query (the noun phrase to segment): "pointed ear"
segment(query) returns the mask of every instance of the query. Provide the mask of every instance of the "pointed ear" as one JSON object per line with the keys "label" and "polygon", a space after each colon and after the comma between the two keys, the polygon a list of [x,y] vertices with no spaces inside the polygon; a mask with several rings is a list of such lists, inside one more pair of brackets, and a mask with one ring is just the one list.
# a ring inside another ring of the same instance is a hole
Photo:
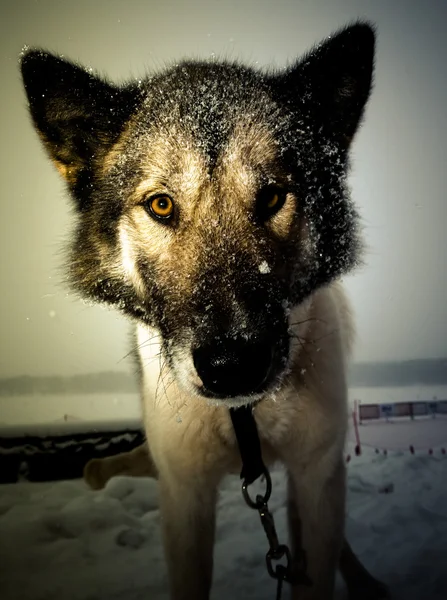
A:
{"label": "pointed ear", "polygon": [[40,50],[32,50],[25,54],[21,61],[21,71],[29,103],[30,112],[35,126],[58,170],[69,183],[74,185],[83,169],[89,166],[92,159],[106,150],[117,138],[129,116],[135,108],[137,99],[137,88],[133,86],[119,88],[111,85],[72,63]]}
{"label": "pointed ear", "polygon": [[334,137],[345,146],[349,145],[358,127],[371,90],[373,76],[375,37],[373,28],[367,23],[358,23],[338,32],[319,45],[284,75],[284,84],[288,90],[288,101],[295,103],[304,114],[309,114],[318,127],[323,129],[324,133],[333,139]]}

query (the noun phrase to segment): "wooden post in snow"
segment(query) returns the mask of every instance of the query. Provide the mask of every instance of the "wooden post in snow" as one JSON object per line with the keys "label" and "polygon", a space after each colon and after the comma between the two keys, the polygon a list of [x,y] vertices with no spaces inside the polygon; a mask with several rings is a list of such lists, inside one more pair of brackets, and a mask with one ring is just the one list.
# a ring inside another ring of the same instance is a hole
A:
{"label": "wooden post in snow", "polygon": [[357,456],[361,455],[361,446],[359,432],[357,414],[358,416],[358,401],[354,399],[354,407],[352,413],[353,422],[356,441],[355,453],[356,455]]}

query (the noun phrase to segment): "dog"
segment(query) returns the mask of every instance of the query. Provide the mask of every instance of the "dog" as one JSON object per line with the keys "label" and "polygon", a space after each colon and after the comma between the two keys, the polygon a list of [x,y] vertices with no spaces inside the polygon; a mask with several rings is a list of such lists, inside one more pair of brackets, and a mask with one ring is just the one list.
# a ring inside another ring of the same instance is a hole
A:
{"label": "dog", "polygon": [[87,464],[86,479],[97,489],[116,473],[157,476],[171,600],[208,600],[211,590],[216,501],[219,483],[225,474],[240,471],[241,460],[228,409],[250,405],[257,425],[265,464],[281,461],[287,470],[289,530],[294,561],[301,538],[312,586],[291,585],[294,600],[328,600],[333,598],[336,571],[339,566],[353,598],[384,598],[384,588],[362,567],[344,538],[345,477],[343,454],[347,423],[346,367],[354,336],[353,321],[340,279],[363,261],[359,216],[350,198],[347,182],[350,146],[361,121],[372,86],[375,34],[369,23],[357,22],[338,31],[285,70],[260,72],[232,61],[184,61],[148,78],[117,86],[73,63],[41,50],[27,50],[20,62],[32,120],[45,147],[67,185],[79,217],[65,268],[72,288],[84,298],[116,307],[135,323],[134,345],[139,367],[146,444],[130,453]]}

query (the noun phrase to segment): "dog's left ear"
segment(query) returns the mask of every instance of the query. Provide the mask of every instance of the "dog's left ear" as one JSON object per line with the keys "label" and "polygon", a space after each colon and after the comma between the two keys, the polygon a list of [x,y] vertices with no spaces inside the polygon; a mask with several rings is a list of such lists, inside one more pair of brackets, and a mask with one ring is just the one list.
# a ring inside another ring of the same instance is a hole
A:
{"label": "dog's left ear", "polygon": [[371,90],[374,64],[375,35],[373,27],[366,23],[357,23],[338,32],[316,47],[281,77],[282,90],[287,96],[288,103],[296,106],[300,114],[309,115],[312,123],[330,139],[334,139],[344,146],[348,147],[358,127]]}
{"label": "dog's left ear", "polygon": [[65,179],[74,186],[83,171],[89,168],[95,157],[99,157],[115,141],[136,105],[137,89],[132,86],[120,88],[110,84],[77,65],[64,59],[40,50],[31,50],[21,58],[21,71],[29,103],[30,112],[37,130],[50,156]]}

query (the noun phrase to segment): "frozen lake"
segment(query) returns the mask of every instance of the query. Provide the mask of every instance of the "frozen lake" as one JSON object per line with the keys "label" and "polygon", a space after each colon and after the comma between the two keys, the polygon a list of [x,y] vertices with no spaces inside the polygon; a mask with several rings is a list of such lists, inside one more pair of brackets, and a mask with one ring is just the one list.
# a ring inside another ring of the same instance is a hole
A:
{"label": "frozen lake", "polygon": [[[121,393],[117,394],[104,393],[102,394],[69,394],[23,395],[8,397],[0,397],[0,435],[16,435],[63,432],[70,431],[84,431],[88,429],[112,429],[134,428],[139,426],[141,417],[140,401],[138,395]],[[349,401],[358,400],[365,404],[374,403],[400,402],[418,400],[447,399],[447,386],[410,386],[406,387],[376,388],[349,388]]]}
{"label": "frozen lake", "polygon": [[426,401],[435,399],[440,400],[447,400],[447,385],[440,385],[436,386],[428,385],[413,385],[415,386],[393,387],[353,387],[349,389],[349,398],[351,401],[358,400],[365,404],[371,403],[372,404],[405,402],[412,401]]}

